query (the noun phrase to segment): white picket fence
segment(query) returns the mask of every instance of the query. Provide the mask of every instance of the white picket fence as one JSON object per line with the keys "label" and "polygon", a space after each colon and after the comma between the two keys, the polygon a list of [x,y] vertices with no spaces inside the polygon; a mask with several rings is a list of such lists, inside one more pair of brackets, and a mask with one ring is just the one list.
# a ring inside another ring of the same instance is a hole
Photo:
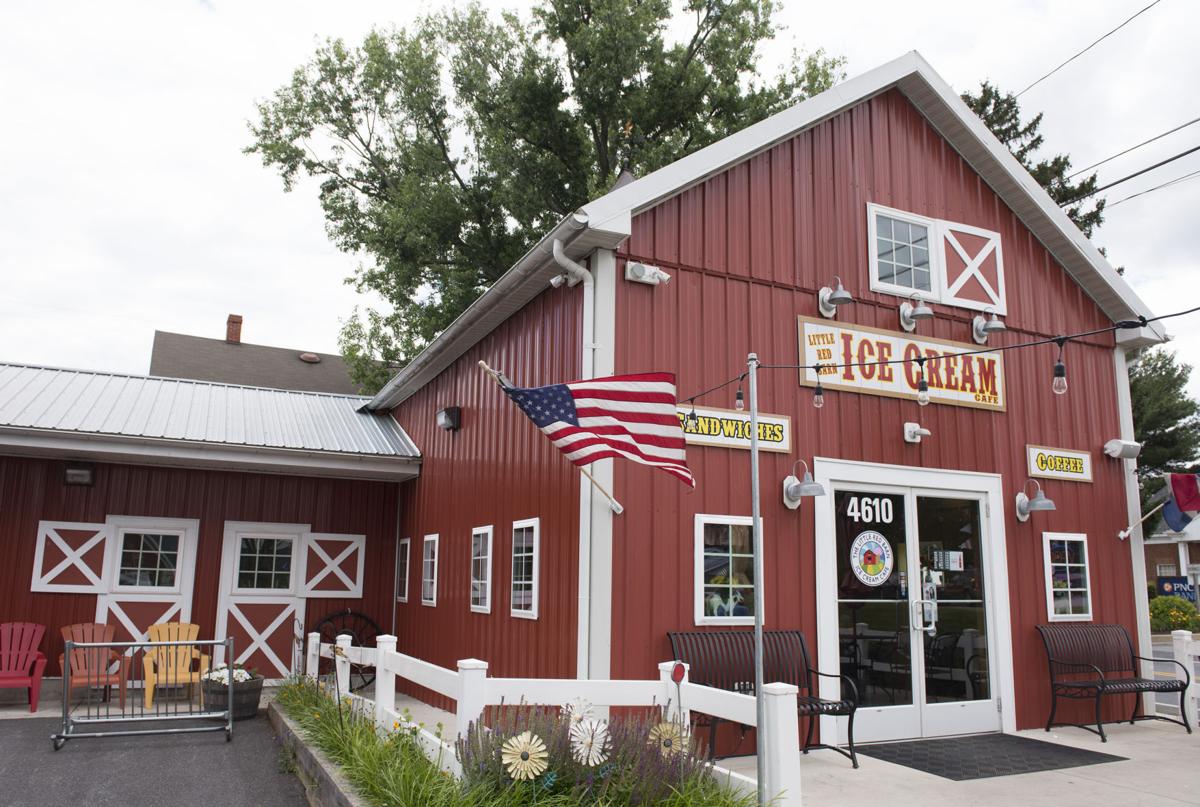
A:
{"label": "white picket fence", "polygon": [[[1184,667],[1188,672],[1191,682],[1185,699],[1189,721],[1195,723],[1200,720],[1200,684],[1197,680],[1197,666],[1200,661],[1200,639],[1190,632],[1183,630],[1172,631],[1173,659]],[[1171,674],[1178,674],[1178,670],[1174,669]]]}
{"label": "white picket fence", "polygon": [[[676,661],[659,664],[659,680],[518,679],[488,677],[488,663],[474,659],[460,660],[453,671],[395,651],[396,636],[378,636],[375,648],[352,647],[349,635],[337,636],[336,646],[321,642],[319,633],[310,633],[307,637],[305,674],[315,678],[321,657],[334,659],[339,691],[349,693],[350,663],[375,667],[375,702],[354,696],[357,705],[387,731],[403,719],[395,705],[395,678],[402,678],[456,701],[454,733],[448,738],[421,728],[415,734],[430,759],[442,769],[461,777],[461,769],[452,740],[465,735],[470,725],[481,718],[485,707],[505,705],[563,706],[580,698],[598,707],[626,706],[662,708],[666,717],[689,725],[692,710],[753,727],[758,722],[754,697],[691,683],[686,675],[678,686],[671,677]],[[772,683],[762,687],[766,705],[765,723],[758,732],[758,752],[764,759],[763,789],[768,800],[777,807],[799,807],[801,803],[800,752],[796,685]],[[731,787],[740,791],[754,791],[756,780],[713,764],[714,772]]]}

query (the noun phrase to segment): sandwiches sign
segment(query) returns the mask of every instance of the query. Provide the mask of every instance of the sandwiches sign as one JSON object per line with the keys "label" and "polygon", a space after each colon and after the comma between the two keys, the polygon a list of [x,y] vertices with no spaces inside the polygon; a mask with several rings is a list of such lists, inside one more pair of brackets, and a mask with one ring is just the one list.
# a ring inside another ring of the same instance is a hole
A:
{"label": "sandwiches sign", "polygon": [[[916,360],[924,358],[924,375],[928,386],[931,402],[1001,411],[1006,408],[1003,356],[998,352],[984,352],[966,356],[953,354],[977,350],[977,346],[924,337],[916,338],[894,332],[798,316],[801,363],[808,366],[825,364],[819,375],[824,389],[838,389],[890,397],[916,399],[921,372]],[[801,370],[800,384],[814,387],[818,377],[816,369]]]}
{"label": "sandwiches sign", "polygon": [[[750,412],[742,411],[680,405],[676,409],[686,444],[750,450],[751,444]],[[758,426],[759,450],[788,453],[791,448],[791,423],[787,416],[760,413]],[[689,422],[688,415],[694,411],[695,421]]]}

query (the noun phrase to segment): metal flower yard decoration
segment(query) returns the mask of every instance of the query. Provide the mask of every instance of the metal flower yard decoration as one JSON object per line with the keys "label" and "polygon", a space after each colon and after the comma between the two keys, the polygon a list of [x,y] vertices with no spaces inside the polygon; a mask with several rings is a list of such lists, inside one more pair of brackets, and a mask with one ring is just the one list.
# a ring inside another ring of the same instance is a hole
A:
{"label": "metal flower yard decoration", "polygon": [[585,766],[593,767],[606,761],[607,757],[608,728],[606,722],[585,718],[571,724],[570,737],[572,754],[576,761]]}
{"label": "metal flower yard decoration", "polygon": [[567,703],[563,707],[563,711],[573,725],[592,716],[593,712],[593,707],[591,703],[581,698],[577,698]]}
{"label": "metal flower yard decoration", "polygon": [[660,722],[649,731],[649,740],[652,745],[656,746],[662,755],[666,757],[673,757],[685,750],[686,738],[680,725],[673,722]]}
{"label": "metal flower yard decoration", "polygon": [[501,759],[510,777],[515,780],[533,780],[544,772],[547,767],[548,754],[544,742],[530,731],[525,731],[503,743]]}

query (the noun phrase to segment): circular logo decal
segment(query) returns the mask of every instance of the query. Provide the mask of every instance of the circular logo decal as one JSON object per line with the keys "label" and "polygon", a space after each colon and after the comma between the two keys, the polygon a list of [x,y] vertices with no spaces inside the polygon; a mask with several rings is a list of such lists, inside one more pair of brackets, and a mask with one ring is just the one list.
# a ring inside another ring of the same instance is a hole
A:
{"label": "circular logo decal", "polygon": [[889,542],[883,535],[875,531],[868,530],[858,535],[854,540],[850,549],[850,567],[856,577],[864,584],[872,587],[881,585],[887,581],[893,571],[894,563],[894,555]]}

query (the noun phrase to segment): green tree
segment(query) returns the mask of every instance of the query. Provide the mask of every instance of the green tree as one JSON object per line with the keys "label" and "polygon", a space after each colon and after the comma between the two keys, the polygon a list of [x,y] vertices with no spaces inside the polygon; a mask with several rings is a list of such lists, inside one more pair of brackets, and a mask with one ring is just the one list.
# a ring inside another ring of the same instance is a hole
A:
{"label": "green tree", "polygon": [[1090,238],[1095,228],[1102,223],[1105,199],[1090,196],[1098,186],[1095,173],[1074,183],[1067,178],[1071,165],[1070,157],[1061,153],[1046,159],[1037,159],[1036,155],[1045,142],[1039,131],[1044,114],[1040,112],[1026,123],[1022,123],[1019,104],[1014,94],[1002,92],[988,81],[982,81],[979,94],[963,93],[962,98],[1046,191],[1055,202],[1064,205],[1065,212],[1084,234]]}
{"label": "green tree", "polygon": [[1200,405],[1188,395],[1186,389],[1192,369],[1189,365],[1179,363],[1174,352],[1161,348],[1142,351],[1131,357],[1130,372],[1131,398],[1136,440],[1143,445],[1138,461],[1138,470],[1143,506],[1163,485],[1162,474],[1193,471],[1200,448]]}
{"label": "green tree", "polygon": [[672,19],[672,0],[543,0],[528,20],[509,14],[493,18],[476,5],[423,18],[408,30],[375,30],[357,48],[330,39],[271,98],[259,104],[248,151],[279,172],[288,191],[303,177],[316,178],[329,235],[342,250],[365,258],[349,283],[382,296],[391,310],[359,310],[344,325],[340,343],[357,382],[372,391],[449,324],[553,224],[611,186],[622,169],[644,174],[833,85],[843,61],[818,52],[794,58],[791,70],[765,79],[757,68],[758,46],[775,35],[775,0],[685,0],[686,19]]}

